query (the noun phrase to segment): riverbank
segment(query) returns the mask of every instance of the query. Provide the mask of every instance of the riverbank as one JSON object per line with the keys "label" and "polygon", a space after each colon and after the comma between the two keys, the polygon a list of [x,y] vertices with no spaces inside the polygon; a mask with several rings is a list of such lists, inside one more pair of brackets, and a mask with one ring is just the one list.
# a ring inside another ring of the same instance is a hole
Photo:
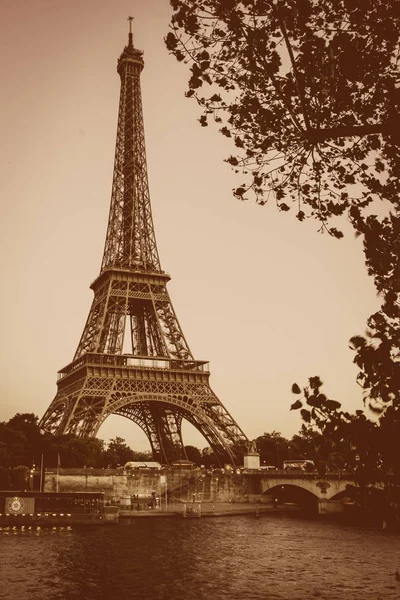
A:
{"label": "riverbank", "polygon": [[171,503],[167,508],[147,510],[120,509],[116,512],[119,524],[135,519],[155,519],[188,517],[193,518],[233,517],[248,516],[258,518],[265,516],[287,516],[302,519],[331,523],[359,528],[365,527],[379,530],[383,530],[387,533],[400,533],[399,523],[389,523],[372,514],[356,509],[338,513],[329,513],[319,514],[293,503],[282,503],[275,507],[273,505],[241,503],[188,503]]}
{"label": "riverbank", "polygon": [[271,505],[254,504],[244,503],[189,503],[172,503],[165,509],[140,510],[130,509],[120,509],[118,513],[121,520],[128,518],[165,518],[189,516],[192,517],[212,517],[241,516],[246,515],[259,516],[263,514],[271,513],[278,514],[282,512],[299,512],[299,506],[292,504],[281,505],[275,508]]}

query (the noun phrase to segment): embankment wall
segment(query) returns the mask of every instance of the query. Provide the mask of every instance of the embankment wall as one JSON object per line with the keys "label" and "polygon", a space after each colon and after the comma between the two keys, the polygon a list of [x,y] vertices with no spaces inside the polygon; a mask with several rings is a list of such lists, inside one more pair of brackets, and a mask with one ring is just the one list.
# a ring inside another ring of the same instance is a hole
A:
{"label": "embankment wall", "polygon": [[169,497],[185,501],[223,502],[270,502],[270,496],[260,497],[261,491],[260,481],[257,476],[232,473],[205,473],[202,469],[184,470],[170,470],[154,471],[150,469],[137,470],[130,472],[123,470],[101,469],[60,469],[58,474],[52,470],[46,470],[44,481],[44,491],[77,492],[104,492],[106,500],[127,495],[132,496],[149,497],[154,493],[164,496],[167,489]]}

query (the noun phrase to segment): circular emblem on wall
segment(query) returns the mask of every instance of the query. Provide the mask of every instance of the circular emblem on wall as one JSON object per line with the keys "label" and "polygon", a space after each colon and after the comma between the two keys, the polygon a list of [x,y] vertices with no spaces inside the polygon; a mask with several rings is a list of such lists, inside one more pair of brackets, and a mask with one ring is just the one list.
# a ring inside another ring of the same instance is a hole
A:
{"label": "circular emblem on wall", "polygon": [[8,512],[16,514],[19,514],[23,512],[24,507],[24,503],[23,499],[18,497],[15,497],[8,500]]}

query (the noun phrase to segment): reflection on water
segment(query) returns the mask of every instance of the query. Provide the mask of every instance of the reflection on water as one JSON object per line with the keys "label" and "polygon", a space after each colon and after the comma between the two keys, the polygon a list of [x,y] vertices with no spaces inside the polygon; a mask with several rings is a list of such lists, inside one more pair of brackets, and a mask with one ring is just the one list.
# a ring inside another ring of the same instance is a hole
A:
{"label": "reflection on water", "polygon": [[47,529],[0,529],[0,599],[6,600],[17,597],[42,600],[68,599],[100,600],[104,598],[119,600],[142,599],[209,600],[213,598],[236,600],[309,600],[313,598],[332,600],[388,600],[400,598],[400,585],[395,578],[395,572],[400,566],[399,538],[374,529],[358,529],[317,521],[305,521],[284,516],[264,516],[256,520],[254,516],[187,520],[183,519],[136,519],[130,524],[106,527],[74,529],[69,528]]}

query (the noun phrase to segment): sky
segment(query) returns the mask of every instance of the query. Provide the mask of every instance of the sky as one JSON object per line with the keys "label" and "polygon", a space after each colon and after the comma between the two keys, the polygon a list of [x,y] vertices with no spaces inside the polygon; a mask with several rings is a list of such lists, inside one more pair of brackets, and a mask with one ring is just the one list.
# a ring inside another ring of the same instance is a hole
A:
{"label": "sky", "polygon": [[[89,286],[100,271],[110,200],[120,83],[115,64],[128,39],[128,15],[134,15],[134,45],[144,51],[145,68],[141,76],[150,191],[158,248],[163,269],[172,275],[168,289],[184,334],[196,359],[210,361],[210,386],[250,439],[274,430],[289,438],[302,427],[299,412],[290,411],[292,382],[304,385],[309,376],[319,375],[324,382],[325,393],[351,411],[364,406],[348,339],[365,331],[366,320],[379,306],[372,280],[366,275],[361,242],[345,224],[345,239],[339,240],[317,233],[317,223],[296,221],[294,211],[279,213],[273,204],[263,207],[233,198],[231,189],[241,184],[224,160],[234,149],[215,127],[202,128],[197,120],[200,114],[195,101],[184,98],[189,69],[169,55],[163,41],[172,12],[166,0],[28,0],[2,0],[0,127],[2,142],[0,149],[0,266],[3,279],[0,314],[2,339],[0,350],[0,421],[8,420],[17,412],[33,412],[41,417],[56,394],[56,372],[72,360],[94,295]],[[102,426],[98,436],[106,441],[119,435],[135,450],[149,450],[149,443],[140,428],[125,418],[112,416]],[[192,426],[184,424],[184,442],[205,448],[207,442]]]}

